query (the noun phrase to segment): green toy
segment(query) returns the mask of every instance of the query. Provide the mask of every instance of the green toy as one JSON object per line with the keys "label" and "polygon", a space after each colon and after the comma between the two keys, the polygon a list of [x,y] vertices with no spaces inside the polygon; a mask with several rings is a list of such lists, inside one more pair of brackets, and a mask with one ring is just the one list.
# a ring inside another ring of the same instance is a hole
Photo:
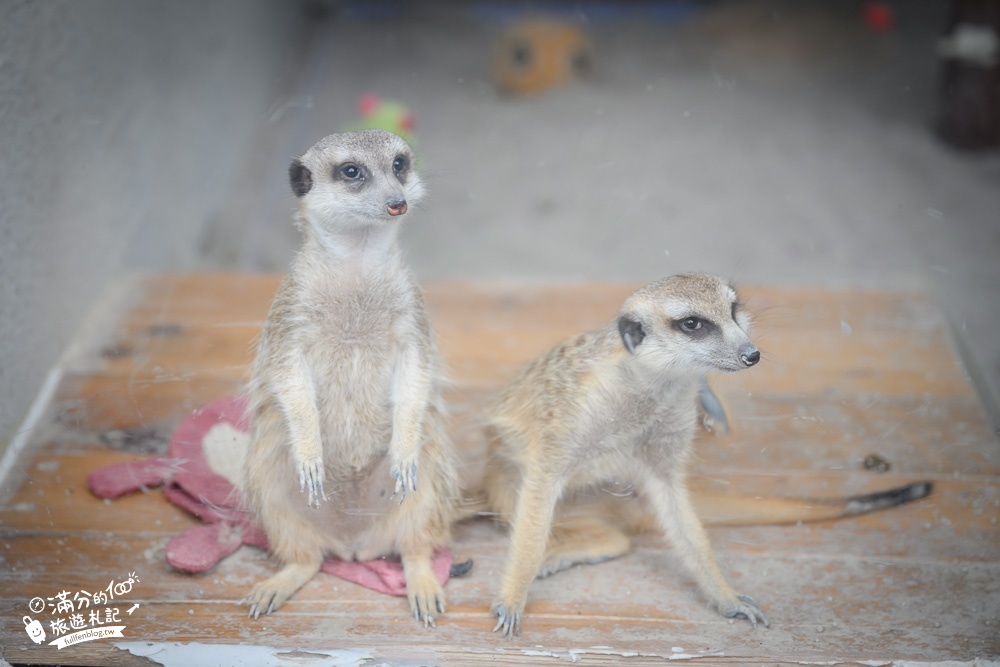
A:
{"label": "green toy", "polygon": [[390,100],[384,100],[372,93],[365,93],[358,99],[358,110],[361,115],[361,121],[351,126],[347,130],[370,129],[382,129],[397,134],[408,142],[415,149],[413,132],[415,125],[415,117],[409,109],[400,103]]}

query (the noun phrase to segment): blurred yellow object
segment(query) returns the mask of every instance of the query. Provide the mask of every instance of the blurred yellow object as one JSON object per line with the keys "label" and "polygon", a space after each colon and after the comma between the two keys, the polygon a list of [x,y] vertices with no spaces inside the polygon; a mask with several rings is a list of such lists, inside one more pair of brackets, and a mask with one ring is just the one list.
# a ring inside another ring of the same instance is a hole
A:
{"label": "blurred yellow object", "polygon": [[590,73],[592,66],[592,48],[589,40],[580,28],[570,23],[553,19],[534,19],[516,23],[503,32],[498,40],[493,59],[494,78],[499,89],[513,93],[532,93],[563,84],[572,79]]}

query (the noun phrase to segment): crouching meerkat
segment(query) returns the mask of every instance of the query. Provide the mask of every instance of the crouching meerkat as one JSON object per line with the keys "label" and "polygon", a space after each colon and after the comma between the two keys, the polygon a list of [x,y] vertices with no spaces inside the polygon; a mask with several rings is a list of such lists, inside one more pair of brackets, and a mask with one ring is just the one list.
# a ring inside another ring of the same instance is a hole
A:
{"label": "crouching meerkat", "polygon": [[650,513],[711,605],[726,616],[768,624],[754,600],[736,593],[721,573],[685,486],[686,465],[699,418],[698,395],[707,372],[733,372],[756,365],[761,354],[748,337],[749,319],[730,284],[715,276],[696,274],[670,277],[641,288],[626,300],[618,317],[602,329],[569,338],[525,367],[502,393],[488,416],[489,455],[483,480],[487,505],[511,530],[510,547],[499,597],[491,608],[502,635],[518,635],[529,586],[536,577],[549,575],[575,564],[599,562],[624,554],[630,547],[629,533],[642,529]]}
{"label": "crouching meerkat", "polygon": [[276,295],[262,331],[248,389],[253,420],[251,442],[245,465],[246,498],[283,569],[253,587],[246,601],[252,618],[275,610],[317,573],[328,553],[350,562],[398,554],[403,564],[409,601],[414,616],[428,625],[444,610],[445,598],[431,567],[433,551],[449,543],[453,504],[458,494],[456,466],[445,428],[440,389],[440,361],[420,289],[403,262],[397,239],[402,218],[425,192],[408,145],[399,137],[383,130],[367,130],[326,136],[290,165],[291,188],[300,201],[296,219],[305,243]]}

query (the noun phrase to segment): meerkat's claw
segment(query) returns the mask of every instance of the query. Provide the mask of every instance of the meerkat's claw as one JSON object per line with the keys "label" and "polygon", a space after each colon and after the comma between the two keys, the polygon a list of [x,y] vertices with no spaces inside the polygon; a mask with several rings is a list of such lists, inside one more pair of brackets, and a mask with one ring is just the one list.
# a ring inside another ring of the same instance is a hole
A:
{"label": "meerkat's claw", "polygon": [[512,638],[519,635],[520,629],[521,613],[520,609],[509,610],[502,602],[498,601],[491,607],[491,612],[498,620],[492,632],[500,631],[501,636]]}
{"label": "meerkat's claw", "polygon": [[762,623],[766,628],[771,626],[754,600],[748,596],[743,595],[739,595],[737,599],[744,604],[739,604],[735,605],[729,610],[723,613],[728,618],[743,617],[750,621],[752,627],[756,628],[758,623]]}
{"label": "meerkat's claw", "polygon": [[274,609],[274,599],[273,594],[267,604],[266,611],[264,609],[264,601],[260,600],[251,604],[247,618],[257,620],[262,613],[269,616]]}
{"label": "meerkat's claw", "polygon": [[415,598],[411,601],[414,620],[418,622],[423,622],[424,627],[436,627],[436,621],[434,613],[435,609],[439,614],[443,614],[445,610],[443,601],[438,597],[434,597],[433,601],[425,598]]}
{"label": "meerkat's claw", "polygon": [[247,618],[257,620],[262,613],[266,616],[271,614],[274,609],[274,592],[269,595],[267,591],[255,591],[251,595],[255,600],[250,605],[249,613]]}
{"label": "meerkat's claw", "polygon": [[[445,597],[440,585],[434,575],[429,560],[425,562],[409,563],[413,571],[406,573],[407,596],[415,620],[423,623],[425,627],[436,627],[436,615],[445,613]],[[408,567],[404,559],[404,568]]]}
{"label": "meerkat's claw", "polygon": [[299,478],[300,492],[308,492],[307,503],[309,507],[318,508],[321,500],[326,500],[326,496],[323,484],[323,468],[321,460],[313,460],[300,465],[298,474]]}
{"label": "meerkat's claw", "polygon": [[420,609],[414,606],[413,611],[413,620],[417,622],[423,621],[425,628],[433,625],[436,629],[437,625],[434,621],[434,617],[427,613],[421,613]]}
{"label": "meerkat's claw", "polygon": [[416,486],[417,466],[415,462],[407,462],[393,469],[391,475],[396,481],[395,487],[390,499],[394,499],[400,495],[399,505],[405,500],[407,492],[416,492]]}
{"label": "meerkat's claw", "polygon": [[399,504],[402,504],[403,500],[405,500],[406,490],[402,480],[402,473],[397,470],[391,473],[393,477],[396,481],[393,493],[391,494],[390,499],[395,499],[399,495],[400,497]]}

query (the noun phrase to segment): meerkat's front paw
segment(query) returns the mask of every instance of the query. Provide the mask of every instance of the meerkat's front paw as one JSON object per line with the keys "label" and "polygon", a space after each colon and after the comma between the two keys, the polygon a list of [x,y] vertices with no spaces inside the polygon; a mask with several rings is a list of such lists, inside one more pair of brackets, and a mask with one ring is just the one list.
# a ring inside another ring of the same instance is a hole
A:
{"label": "meerkat's front paw", "polygon": [[502,600],[498,600],[492,605],[491,610],[492,615],[497,618],[497,622],[492,632],[500,631],[501,636],[512,638],[519,635],[520,629],[521,618],[523,614],[523,605],[507,605]]}
{"label": "meerkat's front paw", "polygon": [[318,508],[321,500],[326,500],[323,482],[325,476],[322,458],[321,456],[315,456],[307,459],[298,465],[298,475],[300,487],[300,492],[308,492],[308,505],[314,508]]}
{"label": "meerkat's front paw", "polygon": [[392,466],[391,475],[396,481],[394,490],[391,499],[400,496],[399,503],[402,504],[406,497],[407,492],[416,492],[417,464],[415,459],[411,459]]}
{"label": "meerkat's front paw", "polygon": [[720,435],[727,435],[730,431],[728,420],[725,408],[721,401],[708,385],[706,381],[702,380],[699,386],[699,398],[702,409],[702,425],[707,431]]}
{"label": "meerkat's front paw", "polygon": [[748,596],[743,595],[739,595],[737,602],[724,609],[722,613],[728,618],[743,617],[750,621],[751,624],[755,629],[759,621],[766,627],[770,627],[769,623],[754,600]]}

